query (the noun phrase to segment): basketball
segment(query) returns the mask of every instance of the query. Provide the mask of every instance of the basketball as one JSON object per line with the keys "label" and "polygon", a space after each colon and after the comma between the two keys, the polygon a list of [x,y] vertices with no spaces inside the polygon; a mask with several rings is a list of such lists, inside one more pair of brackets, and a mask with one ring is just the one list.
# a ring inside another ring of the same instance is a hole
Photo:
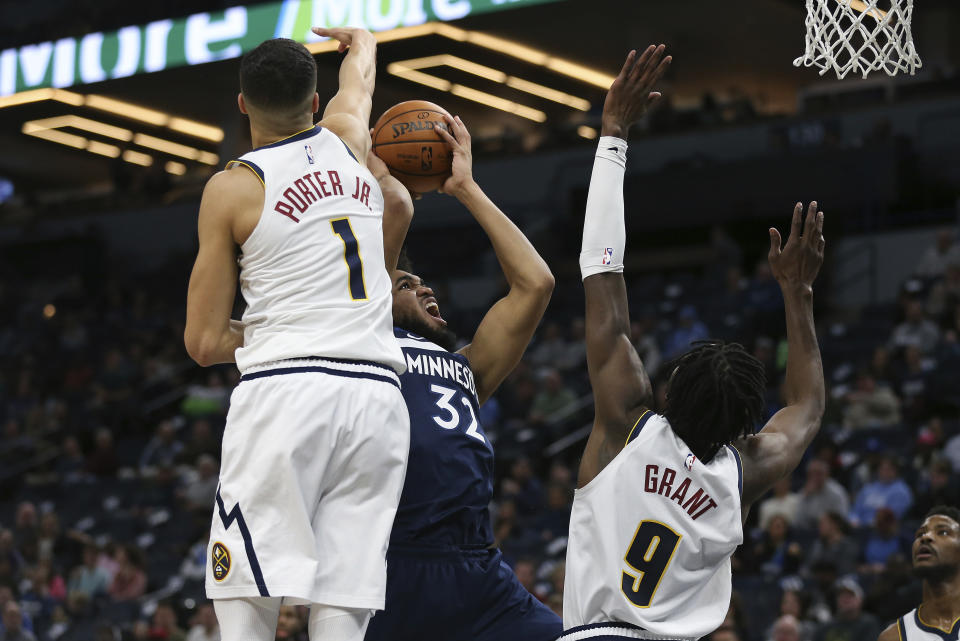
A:
{"label": "basketball", "polygon": [[375,154],[383,160],[394,176],[413,192],[424,193],[437,190],[450,174],[453,155],[450,147],[437,132],[437,128],[449,129],[443,117],[450,115],[445,109],[431,102],[419,100],[401,102],[387,110],[376,122],[373,133],[373,149]]}

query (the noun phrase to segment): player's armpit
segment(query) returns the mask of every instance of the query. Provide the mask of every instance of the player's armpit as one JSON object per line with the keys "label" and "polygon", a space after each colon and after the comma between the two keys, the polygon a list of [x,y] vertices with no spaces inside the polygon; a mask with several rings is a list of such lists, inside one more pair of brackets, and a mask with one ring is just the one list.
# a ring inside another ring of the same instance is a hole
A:
{"label": "player's armpit", "polygon": [[775,414],[759,433],[740,440],[735,445],[741,454],[743,475],[742,504],[747,506],[759,499],[774,483],[792,472],[800,462],[806,449],[806,443],[803,436],[819,426],[820,415],[803,406],[796,405],[783,408]]}

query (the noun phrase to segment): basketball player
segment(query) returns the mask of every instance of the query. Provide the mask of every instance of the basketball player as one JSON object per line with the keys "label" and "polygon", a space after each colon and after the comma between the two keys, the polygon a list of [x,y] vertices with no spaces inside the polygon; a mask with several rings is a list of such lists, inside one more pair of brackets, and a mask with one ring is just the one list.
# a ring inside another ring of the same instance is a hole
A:
{"label": "basketball player", "polygon": [[914,573],[923,580],[923,600],[918,607],[899,619],[879,636],[879,641],[957,641],[960,637],[960,509],[940,505],[934,508],[927,514],[925,520],[916,533],[912,549]]}
{"label": "basketball player", "polygon": [[784,295],[789,349],[786,390],[788,406],[776,414],[758,435],[751,434],[763,415],[765,385],[763,365],[737,344],[701,341],[674,362],[663,416],[652,413],[651,385],[632,344],[623,266],[625,241],[623,185],[628,129],[661,94],[651,91],[672,60],[661,45],[629,56],[607,95],[602,116],[602,132],[588,194],[580,261],[585,293],[588,370],[595,401],[595,421],[582,458],[572,512],[567,555],[563,639],[620,638],[694,639],[707,635],[722,623],[731,598],[730,556],[743,539],[742,520],[751,504],[794,469],[818,430],[824,402],[824,383],[812,312],[812,284],[823,260],[822,216],[811,202],[804,225],[801,204],[795,207],[790,237],[782,248],[779,232],[770,228],[769,262]]}
{"label": "basketball player", "polygon": [[[452,174],[441,188],[465,205],[490,239],[510,289],[486,314],[469,344],[454,353],[456,337],[443,318],[432,289],[405,264],[393,272],[393,309],[395,328],[408,368],[401,377],[403,394],[409,412],[411,436],[410,461],[388,551],[386,609],[374,617],[367,632],[366,641],[552,641],[563,631],[560,618],[525,590],[495,547],[488,505],[493,493],[493,448],[478,419],[479,410],[521,358],[549,302],[554,280],[546,264],[523,234],[482,191],[472,177],[470,135],[458,117],[447,122],[453,135],[442,132],[453,149]],[[401,232],[386,239],[387,261],[396,261],[413,207],[408,198],[400,213],[406,223],[393,227]],[[385,230],[395,210],[390,206],[385,212]]]}
{"label": "basketball player", "polygon": [[[241,61],[239,109],[249,115],[253,149],[207,183],[199,212],[199,251],[189,285],[185,340],[189,353],[202,366],[235,361],[243,377],[232,395],[222,449],[222,465],[211,530],[206,588],[214,603],[224,640],[273,640],[281,602],[310,604],[309,638],[360,641],[372,611],[384,608],[386,546],[402,486],[409,443],[408,417],[398,383],[405,361],[392,331],[390,278],[383,263],[382,192],[364,163],[370,143],[367,127],[375,74],[375,39],[359,29],[314,29],[317,34],[339,39],[341,51],[349,48],[339,71],[339,88],[315,126],[312,119],[319,106],[316,64],[304,46],[286,39],[267,40]],[[230,320],[239,268],[240,287],[247,306],[241,322]]]}

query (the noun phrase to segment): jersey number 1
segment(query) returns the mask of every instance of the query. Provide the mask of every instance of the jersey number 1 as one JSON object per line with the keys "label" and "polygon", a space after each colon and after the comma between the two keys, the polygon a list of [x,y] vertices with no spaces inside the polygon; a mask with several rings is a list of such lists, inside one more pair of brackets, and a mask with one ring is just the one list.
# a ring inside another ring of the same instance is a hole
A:
{"label": "jersey number 1", "polygon": [[658,521],[646,520],[640,523],[624,559],[632,572],[626,570],[622,572],[621,590],[628,600],[634,605],[641,608],[649,607],[655,593],[664,574],[670,563],[682,536]]}
{"label": "jersey number 1", "polygon": [[347,265],[349,276],[348,280],[350,295],[353,300],[367,300],[363,274],[363,266],[359,252],[358,242],[347,218],[331,220],[332,232],[340,237],[344,245],[344,259]]}

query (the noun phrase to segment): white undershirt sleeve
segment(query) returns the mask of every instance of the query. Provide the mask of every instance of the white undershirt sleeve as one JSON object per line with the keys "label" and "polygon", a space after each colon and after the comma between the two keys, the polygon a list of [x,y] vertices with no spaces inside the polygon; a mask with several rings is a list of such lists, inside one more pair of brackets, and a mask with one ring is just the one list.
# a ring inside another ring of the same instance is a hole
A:
{"label": "white undershirt sleeve", "polygon": [[622,273],[625,243],[624,204],[623,189],[627,144],[624,139],[605,136],[600,138],[594,162],[587,198],[581,253],[579,259],[582,278],[604,272]]}

